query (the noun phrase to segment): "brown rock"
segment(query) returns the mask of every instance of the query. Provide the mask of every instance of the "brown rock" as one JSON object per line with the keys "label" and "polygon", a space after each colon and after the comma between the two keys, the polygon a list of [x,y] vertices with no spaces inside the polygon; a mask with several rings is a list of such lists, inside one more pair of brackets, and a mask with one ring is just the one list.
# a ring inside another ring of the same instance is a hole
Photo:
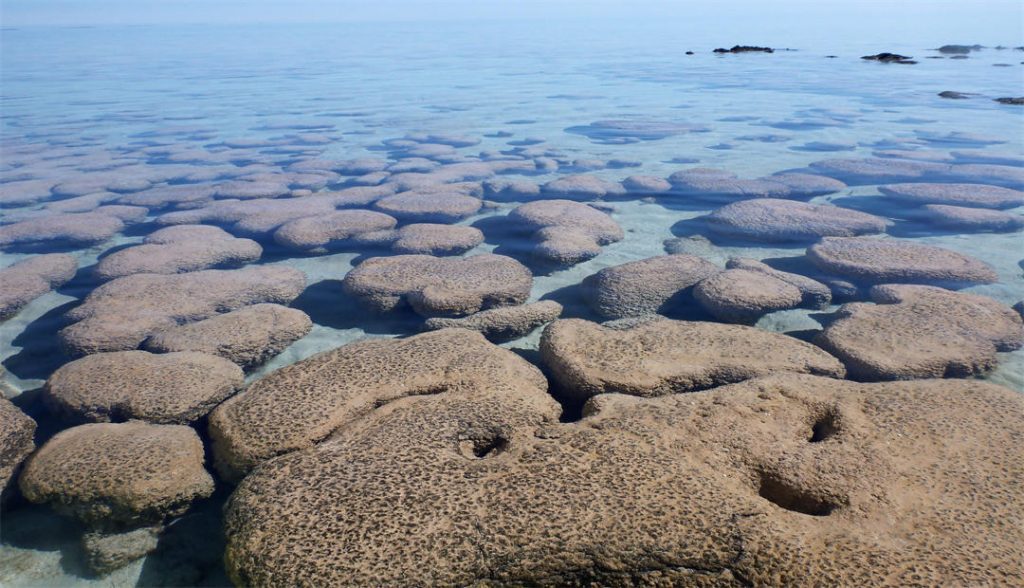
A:
{"label": "brown rock", "polygon": [[181,225],[161,229],[148,236],[142,244],[117,251],[101,259],[94,271],[99,278],[107,280],[138,273],[172,274],[189,272],[213,268],[235,267],[258,260],[262,254],[262,247],[254,241],[247,239],[239,239],[216,227],[199,225]]}
{"label": "brown rock", "polygon": [[36,422],[8,400],[0,395],[0,500],[6,497],[8,487],[18,471],[20,464],[35,450],[34,437],[36,426]]}
{"label": "brown rock", "polygon": [[881,186],[877,190],[890,198],[914,204],[939,204],[944,205],[1000,209],[1013,208],[1024,204],[1024,191],[982,184],[920,183],[904,183]]}
{"label": "brown rock", "polygon": [[431,330],[450,328],[459,328],[473,330],[481,333],[489,340],[497,342],[512,340],[524,336],[540,326],[558,318],[563,310],[562,305],[553,301],[541,301],[532,303],[483,311],[461,318],[429,318],[424,323],[425,328]]}
{"label": "brown rock", "polygon": [[744,324],[754,324],[762,316],[770,312],[794,308],[802,304],[803,294],[798,288],[767,273],[740,269],[730,269],[704,279],[695,286],[693,293],[694,297],[705,309],[719,320]]}
{"label": "brown rock", "polygon": [[713,232],[729,236],[768,242],[815,241],[824,236],[852,236],[885,232],[889,222],[874,215],[830,205],[819,205],[796,201],[770,198],[759,198],[732,203],[714,211],[703,219]]}
{"label": "brown rock", "polygon": [[582,283],[584,296],[594,311],[604,318],[613,319],[642,316],[668,311],[684,302],[689,295],[692,287],[702,280],[721,271],[717,266],[697,256],[684,254],[676,254],[649,258],[606,268],[584,279]]}
{"label": "brown rock", "polygon": [[894,239],[827,237],[807,249],[807,257],[813,264],[826,273],[847,277],[863,283],[884,283],[889,282],[946,284],[993,283],[998,281],[998,276],[988,264],[969,256],[950,250],[938,247]]}
{"label": "brown rock", "polygon": [[5,320],[14,315],[33,300],[70,280],[76,273],[78,266],[77,260],[72,256],[64,254],[44,254],[30,257],[0,270],[0,320]]}
{"label": "brown rock", "polygon": [[284,224],[274,232],[274,239],[278,244],[288,248],[313,252],[327,252],[327,246],[334,242],[345,241],[363,233],[391,229],[397,224],[395,218],[378,212],[363,210],[343,210],[330,213],[296,219]]}
{"label": "brown rock", "polygon": [[117,217],[95,212],[70,214],[56,213],[6,225],[0,226],[0,246],[19,245],[28,245],[48,243],[68,244],[78,246],[87,246],[105,241],[123,229],[124,223]]}

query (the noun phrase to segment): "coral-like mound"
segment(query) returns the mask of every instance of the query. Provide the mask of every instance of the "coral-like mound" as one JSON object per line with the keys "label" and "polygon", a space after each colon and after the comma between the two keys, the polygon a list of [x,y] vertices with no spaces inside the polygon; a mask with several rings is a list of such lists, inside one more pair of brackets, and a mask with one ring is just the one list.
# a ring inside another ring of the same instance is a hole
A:
{"label": "coral-like mound", "polygon": [[850,278],[856,281],[867,283],[918,283],[942,285],[947,284],[993,283],[998,281],[998,276],[989,265],[975,258],[951,250],[929,245],[893,239],[827,237],[807,249],[807,256],[812,263],[824,272]]}
{"label": "coral-like mound", "polygon": [[0,501],[4,498],[8,487],[22,462],[30,455],[35,448],[34,439],[36,424],[34,420],[28,416],[6,398],[0,397]]}
{"label": "coral-like mound", "polygon": [[85,213],[57,213],[0,226],[0,246],[41,244],[48,243],[67,244],[77,246],[86,246],[96,244],[107,240],[124,228],[124,222],[116,216],[95,212]]}
{"label": "coral-like mound", "polygon": [[271,373],[217,408],[209,417],[217,470],[226,478],[235,480],[269,458],[314,446],[373,410],[390,405],[402,405],[407,397],[429,396],[443,403],[465,409],[461,442],[485,441],[489,434],[486,416],[502,410],[502,402],[492,403],[492,396],[515,398],[519,405],[510,421],[526,420],[537,423],[557,419],[558,405],[546,392],[547,382],[538,370],[515,354],[488,343],[481,334],[463,329],[446,329],[399,340],[371,339],[349,344],[296,363]]}
{"label": "coral-like mound", "polygon": [[694,288],[693,295],[700,305],[717,319],[728,322],[744,324],[753,324],[763,315],[774,311],[795,308],[803,302],[803,293],[795,286],[768,273],[743,269],[728,269],[702,280]]}
{"label": "coral-like mound", "polygon": [[994,368],[998,362],[996,352],[1014,350],[1024,345],[1024,329],[1020,316],[1012,309],[988,297],[951,291],[928,286],[887,285],[873,287],[869,295],[878,304],[852,303],[840,308],[840,318],[828,325],[815,342],[845,362],[851,377],[860,380],[884,380],[947,377],[965,377],[982,374]]}
{"label": "coral-like mound", "polygon": [[540,347],[544,362],[564,391],[579,401],[605,392],[649,397],[701,390],[776,373],[802,373],[842,378],[846,372],[839,361],[815,346],[788,336],[744,326],[706,322],[676,321],[658,317],[610,327],[579,319],[557,320],[545,329]]}
{"label": "coral-like mound", "polygon": [[176,275],[137,274],[116,279],[92,291],[82,304],[68,312],[67,316],[76,322],[60,331],[59,338],[66,351],[74,355],[136,349],[149,335],[178,325],[210,317],[223,312],[262,302],[289,303],[305,289],[305,275],[297,269],[275,266],[265,266],[230,270],[206,270]]}
{"label": "coral-like mound", "polygon": [[246,307],[192,323],[169,328],[152,335],[145,341],[144,346],[148,350],[161,353],[184,351],[196,351],[222,357],[244,368],[250,368],[260,365],[306,335],[312,328],[312,322],[308,315],[300,310],[274,304],[264,303]]}
{"label": "coral-like mound", "polygon": [[806,199],[816,196],[837,192],[846,188],[846,184],[831,178],[811,174],[791,173],[783,173],[756,179],[742,179],[728,171],[710,168],[693,168],[673,173],[668,179],[675,194],[727,200],[755,198],[783,198]]}
{"label": "coral-like mound", "polygon": [[881,193],[894,199],[915,204],[936,204],[971,207],[1000,209],[1013,208],[1024,204],[1024,191],[995,186],[980,184],[924,183],[887,184],[878,188]]}
{"label": "coral-like mound", "polygon": [[534,256],[546,262],[564,266],[571,265],[593,258],[600,253],[602,245],[620,241],[624,236],[622,229],[610,216],[591,206],[568,200],[559,199],[533,202],[519,206],[508,215],[508,219],[522,229],[533,232],[533,237],[537,244],[533,251]]}
{"label": "coral-like mound", "polygon": [[801,292],[802,297],[801,306],[818,309],[828,306],[832,298],[832,293],[828,285],[803,275],[777,270],[757,260],[733,257],[727,260],[726,269],[740,269],[763,273],[795,287]]}
{"label": "coral-like mound", "polygon": [[1018,482],[1024,462],[1017,440],[1024,435],[1024,396],[999,386],[974,381],[930,381],[866,384],[802,375],[761,378],[709,391],[647,399],[605,393],[591,400],[580,423],[552,424],[525,406],[535,391],[493,387],[472,402],[458,403],[450,392],[403,399],[372,409],[365,403],[361,416],[316,447],[267,462],[243,481],[226,507],[226,568],[233,581],[244,586],[317,585],[808,585],[824,579],[844,586],[1015,584],[1024,574],[1019,548],[1024,534],[1016,514],[1024,508],[1024,495]]}
{"label": "coral-like mound", "polygon": [[702,280],[721,271],[719,267],[697,256],[685,254],[676,254],[649,258],[606,268],[584,279],[582,283],[583,294],[594,311],[604,318],[613,319],[641,316],[669,311],[684,302],[692,287]]}
{"label": "coral-like mound", "polygon": [[484,240],[483,232],[474,227],[455,225],[419,223],[404,226],[399,229],[364,233],[355,237],[355,242],[379,246],[389,245],[392,251],[400,254],[459,255],[481,244]]}
{"label": "coral-like mound", "polygon": [[386,214],[365,210],[341,210],[325,214],[300,218],[285,223],[274,232],[274,240],[283,247],[311,252],[326,252],[327,246],[334,242],[345,241],[364,233],[390,229],[397,224],[396,219]]}
{"label": "coral-like mound", "polygon": [[546,183],[541,188],[542,193],[553,198],[576,200],[599,200],[611,196],[621,196],[626,194],[626,190],[621,184],[595,176],[587,175],[571,175],[561,177]]}
{"label": "coral-like mound", "polygon": [[885,219],[866,213],[829,205],[820,205],[784,199],[764,198],[736,202],[715,210],[703,219],[712,231],[729,236],[766,242],[814,241],[824,236],[853,236],[885,232],[888,223]]}
{"label": "coral-like mound", "polygon": [[452,223],[464,219],[477,213],[483,203],[480,199],[457,193],[433,192],[423,193],[406,192],[382,198],[374,203],[375,208],[404,222],[435,223]]}
{"label": "coral-like mound", "polygon": [[343,280],[343,289],[377,312],[387,312],[407,304],[422,316],[462,316],[491,308],[520,304],[525,301],[532,286],[532,275],[526,267],[511,258],[490,253],[464,258],[436,257],[425,255],[405,255],[368,259],[349,272]]}
{"label": "coral-like mound", "polygon": [[30,257],[0,270],[0,320],[5,320],[16,314],[19,310],[36,298],[66,283],[75,275],[78,265],[74,257],[64,254],[44,254]]}
{"label": "coral-like mound", "polygon": [[242,370],[231,362],[216,356],[194,352],[155,354],[142,351],[122,351],[90,355],[61,366],[47,381],[44,399],[52,410],[73,420],[98,422],[136,420],[168,424],[188,424],[198,420],[241,387],[244,377]]}
{"label": "coral-like mound", "polygon": [[990,231],[995,232],[1012,232],[1024,228],[1024,216],[1010,212],[936,204],[929,204],[922,207],[921,218],[934,225],[951,229],[970,232]]}
{"label": "coral-like mound", "polygon": [[262,247],[253,240],[236,238],[220,228],[202,225],[181,225],[164,228],[149,235],[142,244],[117,251],[101,259],[95,270],[96,276],[106,280],[139,273],[172,274],[215,268],[238,266],[258,260],[262,254]]}
{"label": "coral-like mound", "polygon": [[480,332],[489,340],[498,342],[511,340],[524,336],[540,326],[558,318],[563,310],[562,305],[553,301],[539,301],[539,302],[482,311],[462,318],[431,318],[424,322],[425,329],[434,330],[449,328],[461,328]]}

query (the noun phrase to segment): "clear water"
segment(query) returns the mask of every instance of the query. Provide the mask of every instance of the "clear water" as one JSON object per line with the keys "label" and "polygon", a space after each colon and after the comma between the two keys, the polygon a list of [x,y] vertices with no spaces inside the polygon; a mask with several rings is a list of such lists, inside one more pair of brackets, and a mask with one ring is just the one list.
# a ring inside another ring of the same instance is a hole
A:
{"label": "clear water", "polygon": [[[419,130],[463,133],[484,139],[463,153],[508,149],[510,141],[535,136],[571,158],[621,158],[642,162],[642,168],[593,172],[615,180],[637,173],[665,176],[686,166],[670,160],[687,157],[752,178],[831,157],[860,157],[891,144],[921,145],[922,133],[968,132],[1004,140],[993,146],[927,145],[930,149],[1024,153],[1024,108],[996,104],[991,97],[1024,95],[1024,51],[986,49],[965,60],[924,59],[945,42],[1021,45],[1020,36],[985,37],[985,27],[963,29],[968,38],[937,38],[952,27],[908,29],[884,22],[873,36],[812,26],[768,34],[746,19],[734,29],[668,20],[566,19],[556,21],[212,26],[146,26],[4,29],[2,36],[2,138],[5,146],[40,142],[58,158],[71,153],[116,153],[137,148],[140,134],[185,127],[202,129],[201,138],[170,138],[194,149],[229,139],[263,139],[293,132],[267,126],[314,122],[338,139],[324,148],[324,157],[382,156],[381,141]],[[0,585],[213,585],[227,583],[220,569],[217,541],[219,496],[171,528],[165,549],[101,580],[85,576],[77,550],[75,525],[41,508],[18,506],[0,520]],[[313,332],[253,374],[253,378],[318,352],[362,337],[407,335],[408,324],[388,319],[369,321],[331,305],[331,298],[357,254],[343,253],[317,257],[271,257],[265,261],[305,270],[312,286],[303,303],[316,322]],[[94,285],[78,279],[66,287],[39,298],[0,328],[0,350],[9,395],[26,394],[19,402],[29,408],[35,391],[59,362],[53,335],[62,315]],[[616,217],[628,235],[592,261],[535,279],[533,299],[574,284],[601,268],[660,254],[676,222],[708,211],[670,209],[656,203],[616,202]],[[1001,283],[969,289],[1011,304],[1024,297],[1024,238],[1020,234],[935,234],[912,237],[977,256],[997,269]],[[603,119],[637,119],[706,125],[711,130],[625,145],[604,145],[564,129]],[[706,256],[721,264],[730,255],[765,258],[801,255],[803,247],[711,247]],[[990,379],[1024,391],[1024,351],[1005,355]],[[765,316],[758,326],[780,331],[820,328],[807,311],[792,311]],[[711,55],[712,48],[740,43],[793,48],[770,55]],[[858,56],[887,50],[919,58],[917,66],[886,65],[862,61]],[[86,269],[108,248],[141,240],[134,234],[76,253]],[[849,144],[849,149],[829,154],[802,147],[815,142]],[[873,186],[860,186],[818,201],[878,193]],[[970,100],[943,100],[936,94],[947,89],[980,94]],[[536,346],[537,333],[506,345],[527,350]],[[4,252],[0,265],[9,265],[25,256]],[[492,250],[496,243],[485,243],[472,252]],[[509,206],[480,216],[507,214]],[[513,133],[512,137],[486,137],[500,131]],[[531,178],[543,183],[558,174]]]}

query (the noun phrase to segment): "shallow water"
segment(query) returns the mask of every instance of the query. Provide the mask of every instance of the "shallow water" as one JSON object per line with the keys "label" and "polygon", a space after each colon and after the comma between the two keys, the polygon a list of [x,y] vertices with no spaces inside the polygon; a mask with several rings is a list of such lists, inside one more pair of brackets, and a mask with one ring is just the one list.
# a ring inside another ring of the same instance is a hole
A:
{"label": "shallow water", "polygon": [[[712,47],[762,40],[697,34],[681,39],[668,23],[599,22],[510,25],[500,23],[118,27],[49,29],[29,28],[3,30],[2,136],[4,148],[35,145],[58,163],[132,153],[154,141],[182,148],[223,150],[222,142],[271,139],[305,131],[329,136],[329,142],[309,148],[327,158],[388,157],[380,143],[420,129],[482,138],[482,143],[458,151],[468,157],[485,150],[509,150],[521,139],[535,137],[568,159],[627,159],[641,166],[587,172],[616,181],[634,173],[664,177],[691,164],[673,163],[678,157],[752,178],[834,157],[869,157],[877,149],[902,148],[936,152],[1024,153],[1024,107],[999,105],[991,98],[1022,95],[1022,51],[985,49],[964,60],[936,59],[926,35],[883,45],[853,35],[827,45],[822,38],[767,39],[795,49],[767,55],[712,55]],[[41,508],[16,505],[0,523],[0,585],[94,585],[225,584],[216,555],[218,498],[189,516],[158,553],[101,579],[87,578],[74,548],[75,526]],[[88,269],[110,248],[138,242],[153,226],[143,225],[100,245],[72,252],[81,261],[78,278],[32,302],[0,329],[0,353],[5,369],[5,395],[45,422],[33,393],[62,361],[54,336],[63,314],[95,286]],[[415,331],[417,323],[402,317],[373,318],[355,309],[340,294],[340,280],[361,256],[357,251],[305,257],[269,250],[260,263],[290,265],[307,273],[309,288],[294,304],[314,318],[313,331],[249,376],[251,380],[311,355],[366,336],[401,336]],[[535,277],[531,300],[553,298],[566,302],[566,316],[591,316],[573,300],[573,287],[598,269],[665,253],[663,242],[680,232],[678,222],[707,213],[713,206],[674,206],[662,201],[612,201],[626,237],[589,262]],[[1024,297],[1024,238],[1021,233],[926,233],[900,237],[939,245],[978,257],[996,268],[1000,283],[967,289],[1012,304]],[[615,145],[570,129],[606,119],[646,120],[703,126],[708,130]],[[803,255],[804,246],[709,245],[701,254],[720,266],[732,255],[765,259]],[[767,315],[757,325],[780,333],[821,329],[815,312],[796,310]],[[989,379],[1024,392],[1024,351],[1005,354]],[[917,65],[891,65],[861,61],[859,55],[890,51],[916,56]],[[291,159],[269,147],[238,149],[241,158],[277,163]],[[812,201],[841,203],[843,198],[877,196],[876,186],[864,185]],[[951,132],[967,132],[994,140],[986,145],[935,139]],[[489,237],[466,255],[523,245]],[[504,345],[529,356],[540,337],[538,332]],[[505,215],[516,204],[505,204],[460,223],[474,226],[487,217]],[[965,101],[938,98],[945,89],[979,94]],[[971,38],[971,43],[1018,45],[1019,39]],[[8,266],[30,254],[3,252],[1,266]],[[528,177],[541,184],[566,172]],[[198,548],[187,537],[206,537]],[[17,171],[4,166],[5,182]],[[52,541],[32,536],[40,528]]]}

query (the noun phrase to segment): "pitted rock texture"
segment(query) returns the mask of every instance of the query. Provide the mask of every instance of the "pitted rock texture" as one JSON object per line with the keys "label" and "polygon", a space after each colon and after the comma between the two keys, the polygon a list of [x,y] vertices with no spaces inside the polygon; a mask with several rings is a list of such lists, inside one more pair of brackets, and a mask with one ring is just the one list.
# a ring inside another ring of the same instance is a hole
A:
{"label": "pitted rock texture", "polygon": [[326,214],[300,218],[287,222],[275,231],[274,239],[278,244],[291,249],[313,252],[327,252],[326,247],[333,242],[345,241],[363,233],[391,229],[397,224],[396,219],[386,214],[364,210],[342,210]]}
{"label": "pitted rock texture", "polygon": [[973,257],[940,247],[893,239],[828,237],[807,249],[807,258],[823,272],[849,278],[861,283],[917,283],[943,285],[949,284],[996,283],[999,277],[989,265]]}
{"label": "pitted rock texture", "polygon": [[298,198],[273,199],[235,200],[215,201],[199,208],[169,212],[157,218],[156,223],[162,225],[175,225],[203,223],[229,226],[232,233],[257,238],[269,236],[280,226],[294,219],[333,213],[335,209],[334,200],[329,193],[323,196],[310,196]]}
{"label": "pitted rock texture", "polygon": [[1001,232],[1013,232],[1024,228],[1024,216],[1010,212],[934,204],[922,206],[922,218],[927,222],[936,226],[968,232],[980,232],[984,231]]}
{"label": "pitted rock texture", "polygon": [[521,304],[527,299],[532,285],[532,275],[526,267],[511,258],[490,253],[464,258],[448,258],[423,255],[405,255],[368,259],[349,272],[343,280],[343,288],[346,293],[358,299],[377,312],[388,312],[408,304],[416,312],[424,317],[443,316],[463,316],[487,309]]}
{"label": "pitted rock texture", "polygon": [[793,286],[801,292],[801,306],[816,309],[826,308],[832,300],[832,292],[828,285],[808,277],[799,274],[777,270],[762,262],[753,259],[733,257],[726,262],[726,269],[740,269],[763,273]]}
{"label": "pitted rock texture", "polygon": [[685,254],[676,254],[649,258],[606,268],[584,279],[582,283],[583,294],[592,309],[601,316],[608,319],[636,317],[670,311],[674,308],[686,302],[691,293],[692,287],[702,280],[721,271],[719,267],[697,256]]}
{"label": "pitted rock texture", "polygon": [[627,193],[621,184],[595,176],[581,174],[560,177],[545,184],[541,187],[541,192],[552,198],[575,200],[600,200],[608,197],[623,196]]}
{"label": "pitted rock texture", "polygon": [[626,178],[622,181],[622,185],[630,194],[661,194],[670,191],[672,187],[671,183],[665,179],[653,176],[643,175],[634,175]]}
{"label": "pitted rock texture", "polygon": [[262,254],[262,247],[253,240],[236,238],[220,228],[201,225],[182,225],[161,229],[148,236],[142,244],[117,251],[101,259],[94,272],[101,279],[107,280],[139,273],[174,274],[208,269],[238,266],[258,260]]}
{"label": "pitted rock texture", "polygon": [[275,266],[262,266],[231,270],[207,270],[175,275],[137,274],[116,279],[97,288],[77,307],[68,312],[67,316],[77,322],[61,330],[58,336],[64,349],[73,355],[136,349],[149,335],[175,326],[208,318],[217,314],[263,302],[288,304],[305,289],[305,275],[297,269]]}
{"label": "pitted rock texture", "polygon": [[85,213],[55,213],[10,224],[0,226],[0,247],[15,245],[34,245],[46,243],[68,244],[78,246],[86,246],[100,243],[109,239],[124,228],[124,222],[115,216],[94,212]]}
{"label": "pitted rock texture", "polygon": [[194,351],[221,357],[247,369],[260,365],[309,333],[312,328],[312,322],[309,316],[300,310],[286,307],[278,304],[263,303],[246,307],[192,323],[173,327],[156,333],[145,341],[144,346],[147,350],[159,353]]}
{"label": "pitted rock texture", "polygon": [[[1018,515],[1024,507],[1024,494],[1017,483],[1024,461],[1016,440],[1024,435],[1024,397],[1006,388],[975,381],[928,381],[862,384],[800,374],[757,379],[709,391],[647,399],[606,393],[591,400],[582,422],[544,425],[522,416],[522,394],[497,389],[469,415],[444,394],[411,398],[372,410],[319,446],[270,461],[243,480],[225,511],[227,572],[236,584],[249,586],[312,585],[581,585],[812,586],[826,578],[838,585],[1012,585],[1024,578],[1020,549],[1024,534]],[[467,426],[491,434],[465,451]]]}
{"label": "pitted rock texture", "polygon": [[744,326],[692,321],[677,321],[659,317],[648,320],[630,321],[634,324],[608,326],[578,319],[556,320],[545,329],[540,346],[543,360],[564,392],[577,400],[584,400],[598,394],[614,393],[648,397],[696,391],[777,373],[800,373],[842,378],[846,372],[839,361],[815,346],[788,336]]}
{"label": "pitted rock texture", "polygon": [[488,428],[488,418],[504,411],[503,397],[516,398],[518,405],[510,414],[510,424],[521,421],[537,423],[556,420],[560,411],[556,402],[546,392],[547,382],[537,369],[510,351],[492,345],[478,333],[463,329],[446,329],[399,340],[373,339],[352,343],[287,366],[253,383],[242,393],[223,403],[209,417],[217,471],[226,479],[237,480],[259,464],[279,455],[310,448],[333,437],[368,413],[390,405],[408,405],[408,397],[428,396],[443,404],[464,408],[462,439],[469,443],[485,440],[498,431]]}
{"label": "pitted rock texture", "polygon": [[238,366],[225,359],[204,353],[189,352],[155,354],[139,350],[93,354],[66,364],[53,373],[46,384],[44,400],[52,411],[70,420],[100,422],[136,420],[165,424],[189,424],[203,417],[222,401],[236,392],[243,384],[244,374]]}
{"label": "pitted rock texture", "polygon": [[435,223],[452,223],[469,217],[477,213],[483,202],[478,198],[458,193],[434,192],[424,193],[406,192],[382,198],[374,203],[375,208],[404,222]]}
{"label": "pitted rock texture", "polygon": [[814,342],[844,362],[851,378],[870,381],[922,378],[967,377],[983,374],[998,364],[996,352],[1018,349],[1024,344],[1024,329],[1020,315],[1011,308],[985,296],[955,292],[928,286],[886,285],[873,287],[869,295],[876,304],[852,303],[840,308],[838,319],[828,325]]}
{"label": "pitted rock texture", "polygon": [[601,246],[622,240],[624,236],[622,229],[609,215],[591,206],[568,200],[547,200],[523,204],[512,211],[508,216],[508,220],[524,230],[533,232],[533,238],[537,243],[533,251],[534,256],[543,261],[561,266],[573,265],[595,257],[601,252]]}
{"label": "pitted rock texture", "polygon": [[23,494],[31,502],[49,504],[60,513],[75,517],[94,529],[147,526],[184,513],[194,500],[209,496],[214,489],[213,479],[203,467],[204,451],[202,443],[194,430],[184,425],[156,425],[136,421],[127,423],[105,423],[81,425],[58,433],[27,461],[18,482]]}
{"label": "pitted rock texture", "polygon": [[157,525],[150,527],[144,527],[118,533],[88,532],[83,535],[81,543],[82,548],[86,555],[86,562],[92,572],[101,576],[121,568],[138,559],[156,550],[159,544],[159,537],[163,526]]}
{"label": "pitted rock texture", "polygon": [[35,421],[7,399],[0,395],[0,500],[6,497],[8,487],[22,462],[35,450],[34,437],[36,426]]}
{"label": "pitted rock texture", "polygon": [[741,179],[734,174],[725,170],[710,168],[693,168],[673,173],[668,179],[674,194],[721,200],[760,198],[784,198],[807,199],[816,196],[837,192],[846,188],[845,184],[837,180],[819,175],[796,173],[785,173],[754,179]]}
{"label": "pitted rock texture", "polygon": [[1024,191],[982,184],[916,183],[903,183],[879,186],[878,191],[891,198],[913,204],[935,204],[981,208],[1006,209],[1024,205]]}
{"label": "pitted rock texture", "polygon": [[486,310],[461,318],[429,318],[424,323],[425,329],[434,330],[449,328],[459,328],[472,330],[482,333],[489,341],[502,342],[522,337],[537,328],[558,318],[562,314],[563,306],[555,301],[540,301],[523,305]]}
{"label": "pitted rock texture", "polygon": [[712,231],[728,236],[767,242],[814,241],[824,236],[853,236],[885,232],[889,222],[874,215],[830,205],[821,205],[782,199],[764,198],[736,202],[715,210],[703,219]]}
{"label": "pitted rock texture", "polygon": [[484,233],[475,227],[455,225],[419,223],[404,226],[398,229],[366,233],[356,236],[355,241],[359,243],[380,246],[390,245],[392,251],[399,254],[450,255],[459,255],[475,247],[484,241]]}
{"label": "pitted rock texture", "polygon": [[71,280],[78,268],[77,260],[68,254],[43,254],[33,256],[0,270],[0,321],[10,318],[33,300]]}
{"label": "pitted rock texture", "polygon": [[767,273],[742,269],[729,269],[702,280],[694,287],[693,295],[700,305],[717,319],[728,322],[744,324],[754,324],[762,316],[770,312],[794,308],[803,302],[803,293],[795,286]]}

